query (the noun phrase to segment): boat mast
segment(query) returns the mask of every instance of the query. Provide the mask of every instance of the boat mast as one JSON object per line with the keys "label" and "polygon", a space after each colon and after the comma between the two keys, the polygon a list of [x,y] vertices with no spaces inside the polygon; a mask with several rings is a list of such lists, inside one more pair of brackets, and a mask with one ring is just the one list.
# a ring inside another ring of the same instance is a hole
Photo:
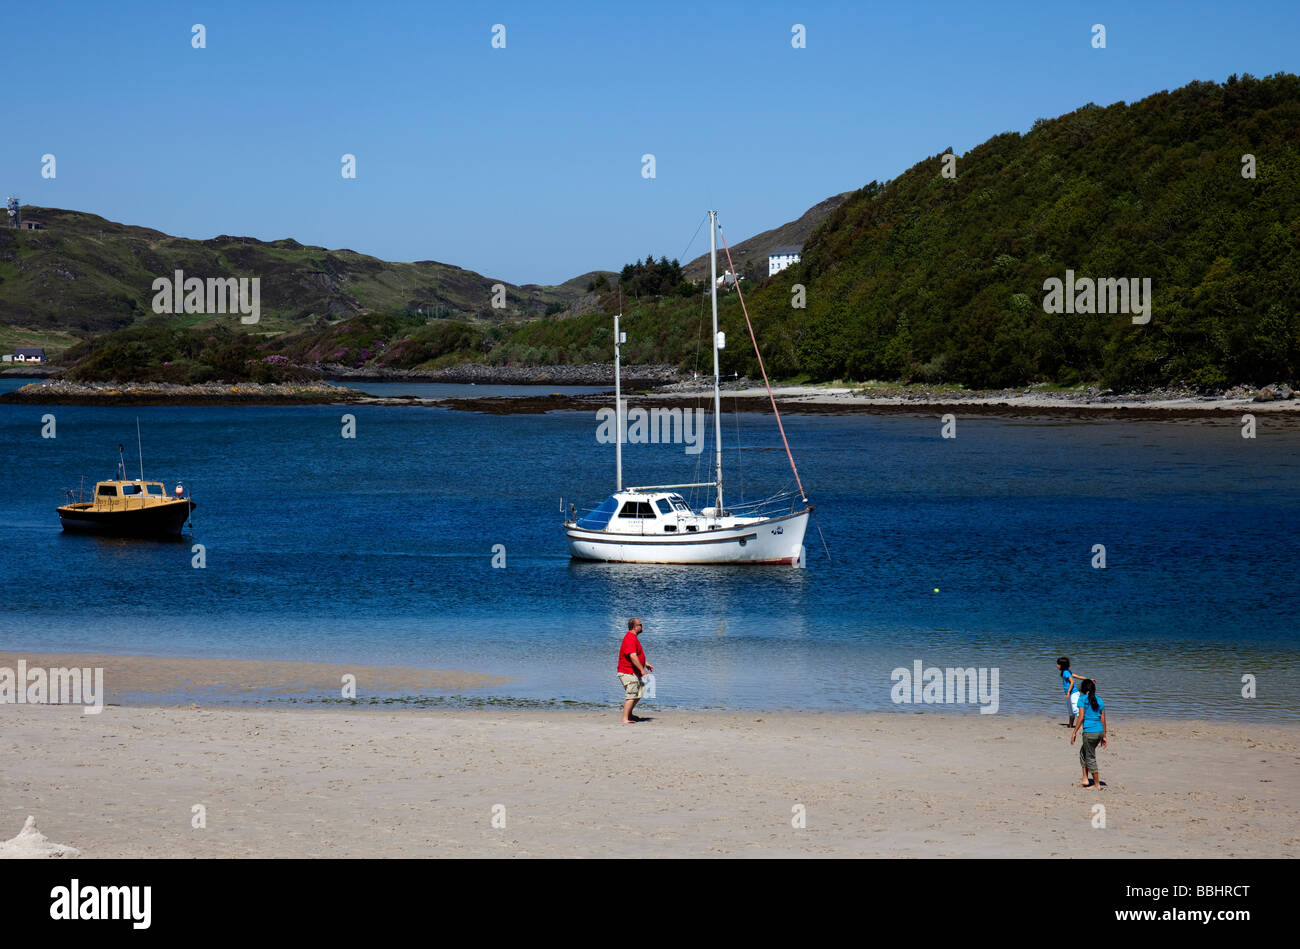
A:
{"label": "boat mast", "polygon": [[711,272],[712,336],[714,383],[716,452],[716,483],[717,491],[715,513],[720,517],[723,511],[722,452],[722,422],[720,400],[720,376],[718,346],[717,275],[716,246],[717,214],[716,210],[710,210],[710,250]]}
{"label": "boat mast", "polygon": [[616,416],[616,468],[617,472],[616,491],[622,491],[623,483],[621,452],[623,436],[622,405],[620,375],[620,344],[622,339],[619,326],[621,313],[614,316],[614,333]]}
{"label": "boat mast", "polygon": [[142,445],[140,435],[140,429],[138,417],[137,418],[137,434],[138,456],[140,468],[140,480],[142,483],[144,479],[143,474]]}

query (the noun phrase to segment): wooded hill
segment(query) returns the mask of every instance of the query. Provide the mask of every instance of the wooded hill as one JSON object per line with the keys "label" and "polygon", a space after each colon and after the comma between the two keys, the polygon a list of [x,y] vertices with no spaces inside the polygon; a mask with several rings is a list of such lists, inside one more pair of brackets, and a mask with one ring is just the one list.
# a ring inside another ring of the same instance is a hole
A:
{"label": "wooded hill", "polygon": [[[847,196],[807,238],[801,263],[767,280],[746,282],[744,291],[769,372],[779,377],[949,383],[998,388],[1036,382],[1071,384],[1096,381],[1130,391],[1171,384],[1213,390],[1239,383],[1295,382],[1300,368],[1300,76],[1281,74],[1267,78],[1232,77],[1222,85],[1200,81],[1132,104],[1087,105],[1061,117],[1037,120],[1027,133],[1001,133],[963,155],[933,154],[887,183],[873,182]],[[700,351],[708,316],[700,299],[662,298],[625,302],[624,326],[638,361],[678,363],[689,369],[708,365]],[[1069,275],[1077,282],[1125,278],[1151,281],[1150,321],[1139,325],[1131,312],[1045,312],[1046,282]],[[541,321],[516,334],[495,356],[555,355],[608,340],[607,317],[590,314],[574,319]],[[722,354],[723,371],[758,374],[734,291],[726,293],[720,305],[720,321],[733,343]],[[796,286],[803,286],[806,306],[796,308]]]}
{"label": "wooded hill", "polygon": [[[844,201],[806,243],[801,263],[750,293],[751,310],[771,371],[824,378],[902,378],[993,386],[1099,379],[1129,389],[1175,382],[1210,389],[1236,382],[1295,381],[1300,360],[1300,76],[1283,74],[1264,79],[1231,77],[1224,85],[1198,82],[1130,104],[1087,105],[1057,119],[1037,121],[1027,134],[1003,133],[955,159],[956,178],[943,177],[943,155],[930,156],[885,185],[873,182]],[[1069,269],[1079,278],[1150,277],[1153,297],[1150,323],[1136,326],[1128,314],[1044,313],[1045,280],[1064,277]],[[791,286],[806,285],[807,309],[791,309]],[[747,369],[753,363],[739,346],[728,353]]]}

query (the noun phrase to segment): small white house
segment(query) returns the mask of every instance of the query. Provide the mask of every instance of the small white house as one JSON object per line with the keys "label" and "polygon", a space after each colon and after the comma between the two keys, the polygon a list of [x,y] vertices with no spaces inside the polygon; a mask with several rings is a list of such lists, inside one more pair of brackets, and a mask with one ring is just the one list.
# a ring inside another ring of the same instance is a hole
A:
{"label": "small white house", "polygon": [[16,349],[13,354],[11,361],[15,362],[36,363],[43,363],[45,360],[45,353],[43,349]]}
{"label": "small white house", "polygon": [[0,356],[0,361],[7,363],[11,363],[15,360],[12,354],[7,353]]}
{"label": "small white house", "polygon": [[769,277],[800,261],[801,246],[792,245],[784,245],[776,248],[769,254]]}
{"label": "small white house", "polygon": [[[720,288],[733,286],[736,282],[736,276],[731,270],[727,270],[723,275],[717,278],[717,286]],[[744,280],[743,274],[739,279]]]}

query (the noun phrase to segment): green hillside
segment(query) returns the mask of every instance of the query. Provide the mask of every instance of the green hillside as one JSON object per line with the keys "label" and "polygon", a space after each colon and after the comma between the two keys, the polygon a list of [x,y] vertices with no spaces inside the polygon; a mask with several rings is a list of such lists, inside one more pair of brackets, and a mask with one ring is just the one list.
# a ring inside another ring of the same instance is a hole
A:
{"label": "green hillside", "polygon": [[[993,386],[1099,378],[1127,389],[1174,382],[1209,388],[1231,383],[1296,379],[1300,354],[1300,77],[1279,75],[1263,80],[1232,77],[1226,84],[1196,83],[1133,103],[1084,107],[1054,120],[1039,120],[1028,133],[998,135],[956,159],[957,178],[942,178],[942,156],[932,156],[885,185],[873,182],[846,200],[806,244],[801,263],[751,293],[751,310],[770,365],[779,373],[807,372],[816,378],[903,378]],[[1071,269],[1079,276],[1151,278],[1153,302],[1151,323],[1136,326],[1129,315],[1044,313],[1044,281]],[[790,309],[791,285],[807,285],[807,310]],[[1256,178],[1242,177],[1245,154],[1256,156]]]}
{"label": "green hillside", "polygon": [[[847,197],[807,239],[800,264],[768,280],[745,282],[746,297],[769,371],[781,378],[898,380],[998,388],[1040,381],[1068,384],[1097,380],[1124,390],[1176,384],[1214,390],[1235,383],[1295,382],[1300,371],[1300,76],[1283,74],[1264,79],[1234,77],[1222,85],[1198,82],[1130,104],[1088,105],[1059,118],[1037,121],[1028,133],[1001,133],[956,159],[956,178],[943,177],[943,154],[930,156],[887,183],[873,182]],[[701,325],[708,321],[700,300],[670,296],[624,303],[624,326],[640,361],[699,365]],[[1067,269],[1080,278],[1150,278],[1152,303],[1150,323],[1135,326],[1130,314],[1044,313],[1045,279],[1065,279]],[[506,336],[497,352],[527,360],[609,348],[609,317],[592,315],[541,322]],[[724,372],[758,373],[734,291],[720,300],[720,318],[731,342],[722,357]],[[791,307],[796,284],[806,288],[806,309]],[[1255,178],[1243,177],[1243,154],[1255,156]],[[602,310],[612,313],[617,301],[606,297]]]}
{"label": "green hillside", "polygon": [[[1263,79],[1233,77],[1223,85],[1200,82],[1130,104],[1088,105],[1055,119],[1037,121],[1028,133],[1004,132],[955,159],[956,178],[944,177],[942,153],[927,158],[887,183],[873,182],[848,196],[806,240],[801,264],[765,281],[746,281],[746,297],[770,373],[783,378],[897,380],[988,387],[1096,381],[1124,390],[1183,384],[1209,390],[1238,383],[1295,382],[1300,365],[1300,77],[1285,74]],[[540,365],[610,358],[610,314],[621,305],[629,341],[627,360],[707,369],[707,303],[703,283],[691,294],[642,299],[605,295],[582,316],[557,316],[515,327],[473,328],[436,356],[441,365],[459,360]],[[1069,272],[1080,278],[1145,278],[1151,281],[1151,319],[1137,326],[1130,313],[1045,313],[1045,281]],[[721,358],[725,372],[758,373],[734,291],[720,300],[720,320],[731,342]],[[806,288],[806,308],[791,306],[796,284]],[[1255,177],[1243,177],[1243,155],[1255,156]]]}
{"label": "green hillside", "polygon": [[[568,307],[583,294],[589,274],[557,287],[507,285],[506,306],[491,307],[493,279],[436,261],[392,263],[348,250],[329,250],[288,239],[266,242],[246,237],[221,236],[201,241],[169,236],[153,229],[118,224],[93,214],[24,205],[22,219],[40,221],[43,230],[0,229],[0,327],[15,337],[24,333],[84,336],[128,327],[154,317],[152,281],[180,270],[188,277],[260,277],[261,317],[255,331],[269,334],[352,317],[367,312],[426,314],[441,318],[494,320],[538,316]],[[229,315],[190,315],[168,319],[172,325],[222,325],[234,322]]]}
{"label": "green hillside", "polygon": [[[773,277],[743,283],[769,372],[779,378],[900,380],[985,387],[1097,381],[1125,390],[1179,384],[1206,389],[1298,379],[1300,353],[1300,76],[1281,74],[1265,79],[1231,77],[1224,85],[1198,82],[1133,103],[1083,107],[1021,133],[1004,132],[954,159],[955,177],[944,176],[945,154],[928,157],[897,177],[821,203],[797,221],[734,246],[778,240],[824,217],[805,239],[801,263]],[[80,378],[279,378],[299,367],[336,363],[356,368],[433,369],[464,362],[530,366],[609,361],[613,312],[623,311],[627,363],[672,363],[688,371],[708,369],[706,284],[646,279],[676,262],[627,266],[621,275],[592,272],[557,287],[510,287],[505,311],[489,308],[491,279],[435,262],[392,264],[354,253],[242,238],[188,241],[74,212],[23,209],[47,224],[45,232],[0,231],[0,338],[67,340],[70,335],[96,337],[69,350],[62,361]],[[179,268],[194,274],[262,275],[264,321],[253,329],[191,317],[157,319],[148,310],[152,278]],[[1128,278],[1151,281],[1150,321],[1139,326],[1127,312],[1044,312],[1045,280]],[[734,291],[722,294],[719,316],[731,342],[722,357],[724,372],[757,373]],[[806,308],[792,307],[794,286],[805,287]],[[1254,176],[1243,176],[1245,155],[1253,156]]]}

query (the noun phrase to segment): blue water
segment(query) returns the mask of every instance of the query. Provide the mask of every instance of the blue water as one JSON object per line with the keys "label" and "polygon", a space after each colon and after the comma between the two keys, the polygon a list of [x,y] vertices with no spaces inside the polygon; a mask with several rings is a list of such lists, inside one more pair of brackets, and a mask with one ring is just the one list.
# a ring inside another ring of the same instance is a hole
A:
{"label": "blue water", "polygon": [[[998,668],[1001,712],[1061,713],[1054,661],[1062,652],[1099,681],[1111,713],[1275,721],[1300,719],[1291,685],[1300,669],[1300,476],[1300,429],[1261,422],[1258,439],[1245,441],[1234,423],[960,419],[957,439],[941,440],[937,417],[788,416],[785,425],[817,516],[807,539],[807,568],[673,568],[571,563],[561,529],[560,498],[594,506],[613,488],[613,458],[590,411],[499,417],[427,407],[0,407],[5,462],[0,479],[0,513],[6,533],[0,572],[0,649],[309,660],[467,670],[513,677],[475,696],[615,703],[614,655],[627,615],[643,617],[647,654],[657,668],[659,707],[890,709],[891,670],[912,665]],[[190,545],[63,535],[54,508],[79,481],[112,476],[118,442],[126,442],[131,470],[137,416],[144,433],[145,476],[186,483],[197,502],[194,541],[206,547],[207,568],[192,569]],[[792,480],[771,417],[742,413],[724,424],[729,501],[759,497]],[[629,445],[624,460],[630,483],[692,481],[706,477],[710,455],[685,455],[681,446]],[[342,413],[356,415],[356,439],[341,438]],[[1241,698],[1244,674],[1258,676],[1258,697]],[[57,438],[39,436],[46,412],[56,415]],[[1091,567],[1094,544],[1106,545],[1106,570]],[[506,568],[491,566],[496,544],[505,546]]]}

